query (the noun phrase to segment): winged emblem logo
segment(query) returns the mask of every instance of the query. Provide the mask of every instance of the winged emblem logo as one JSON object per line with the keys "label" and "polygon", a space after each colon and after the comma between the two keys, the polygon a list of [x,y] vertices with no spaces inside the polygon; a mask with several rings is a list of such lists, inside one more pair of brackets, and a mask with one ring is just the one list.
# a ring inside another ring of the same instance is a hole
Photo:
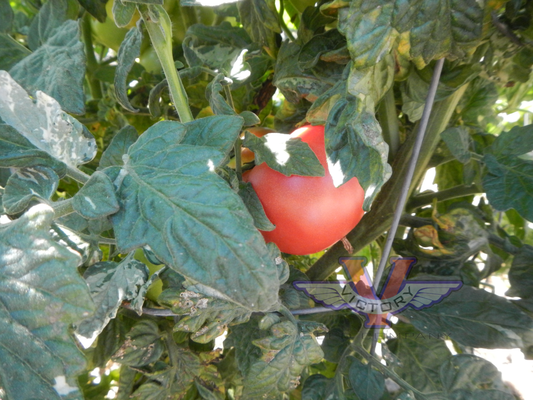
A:
{"label": "winged emblem logo", "polygon": [[429,307],[441,301],[453,291],[459,290],[462,286],[462,281],[422,281],[406,280],[407,275],[416,261],[414,257],[398,258],[391,258],[391,268],[388,276],[379,295],[377,295],[370,278],[365,268],[366,258],[362,257],[340,257],[339,262],[343,268],[346,277],[352,279],[348,281],[294,281],[293,286],[297,289],[303,291],[315,301],[327,307],[337,310],[344,308],[349,308],[366,317],[365,328],[385,328],[390,326],[390,316],[399,313],[409,306],[417,310]]}

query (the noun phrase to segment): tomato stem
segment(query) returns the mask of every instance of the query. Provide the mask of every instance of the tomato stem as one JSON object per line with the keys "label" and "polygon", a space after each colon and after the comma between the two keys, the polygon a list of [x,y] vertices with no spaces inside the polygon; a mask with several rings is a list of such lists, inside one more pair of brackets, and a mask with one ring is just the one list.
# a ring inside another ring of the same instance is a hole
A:
{"label": "tomato stem", "polygon": [[393,88],[390,88],[387,92],[382,100],[377,112],[378,117],[384,139],[389,146],[389,161],[393,160],[398,150],[400,144],[399,137],[399,127]]}
{"label": "tomato stem", "polygon": [[171,20],[163,7],[159,5],[139,5],[138,8],[149,34],[152,43],[160,61],[168,83],[172,100],[182,123],[190,122],[194,119],[189,106],[187,94],[180,77],[175,67],[172,52],[172,37]]}
{"label": "tomato stem", "polygon": [[286,24],[283,18],[284,10],[284,5],[283,0],[279,0],[280,7],[278,15],[279,15],[279,19],[280,25],[283,31],[287,36],[290,41],[293,42],[296,40],[292,33]]}
{"label": "tomato stem", "polygon": [[95,56],[94,51],[92,39],[92,32],[90,22],[91,17],[89,13],[85,12],[82,18],[82,23],[81,25],[83,41],[85,46],[85,52],[87,60],[86,77],[89,84],[91,95],[93,99],[98,99],[102,98],[102,90],[101,86],[100,81],[93,76],[93,72],[97,70],[98,66],[98,63]]}
{"label": "tomato stem", "polygon": [[55,218],[56,219],[60,218],[60,217],[74,213],[75,211],[73,207],[73,202],[72,198],[66,200],[55,202],[51,205],[54,210]]}

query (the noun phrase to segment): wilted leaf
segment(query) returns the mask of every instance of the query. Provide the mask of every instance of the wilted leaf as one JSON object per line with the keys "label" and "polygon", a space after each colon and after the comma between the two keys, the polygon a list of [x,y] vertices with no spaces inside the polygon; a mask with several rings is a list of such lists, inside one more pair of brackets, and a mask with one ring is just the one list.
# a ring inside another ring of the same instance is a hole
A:
{"label": "wilted leaf", "polygon": [[[147,244],[159,259],[194,283],[200,283],[215,295],[234,302],[251,310],[267,310],[277,303],[278,280],[276,267],[268,252],[260,233],[254,228],[252,219],[239,197],[215,172],[215,168],[225,159],[225,155],[215,147],[189,145],[183,142],[198,137],[206,126],[201,122],[185,124],[174,122],[163,122],[152,126],[129,148],[126,162],[115,182],[121,210],[112,216],[118,247],[123,253]],[[226,134],[238,136],[241,126],[235,126]]]}
{"label": "wilted leaf", "polygon": [[94,138],[81,123],[61,110],[60,105],[53,98],[42,92],[36,91],[36,103],[31,99],[23,88],[16,83],[6,71],[0,71],[0,117],[19,132],[36,147],[46,152],[56,159],[72,167],[76,167],[91,160],[96,155],[96,143]]}
{"label": "wilted leaf", "polygon": [[100,333],[111,319],[115,318],[118,308],[124,300],[131,300],[136,296],[140,286],[147,281],[149,273],[147,267],[138,261],[127,258],[120,263],[112,262],[101,262],[91,265],[85,273],[85,278],[90,288],[92,297],[97,307],[95,315],[90,318],[83,321],[78,327],[77,332],[80,335],[94,340]]}
{"label": "wilted leaf", "polygon": [[325,171],[318,158],[308,144],[304,142],[299,138],[292,137],[289,135],[277,133],[270,133],[260,138],[247,132],[243,144],[255,153],[255,163],[258,165],[264,162],[271,168],[287,176],[295,175],[306,176],[324,176]]}
{"label": "wilted leaf", "polygon": [[2,199],[3,206],[7,214],[16,214],[24,211],[34,200],[41,199],[47,202],[55,192],[58,185],[59,179],[56,173],[50,168],[42,166],[31,167],[16,169],[8,180]]}
{"label": "wilted leaf", "polygon": [[164,349],[163,343],[156,322],[149,320],[142,320],[136,323],[128,334],[126,334],[126,340],[115,354],[112,359],[120,364],[135,367],[140,367],[149,364],[158,360]]}
{"label": "wilted leaf", "polygon": [[80,257],[52,241],[48,233],[54,217],[53,209],[45,205],[36,205],[17,220],[0,226],[0,317],[0,358],[2,362],[0,368],[0,385],[5,400],[55,399],[81,397],[77,382],[77,376],[85,368],[85,360],[70,334],[70,326],[93,313],[93,305],[86,284],[76,270]]}
{"label": "wilted leaf", "polygon": [[141,30],[136,27],[129,30],[119,48],[117,66],[114,83],[116,96],[119,103],[126,109],[132,112],[136,112],[139,111],[131,105],[127,95],[128,85],[128,74],[135,63],[135,59],[139,57],[143,36]]}
{"label": "wilted leaf", "polygon": [[533,221],[533,197],[530,190],[533,186],[533,160],[529,154],[533,149],[533,124],[522,127],[515,127],[507,132],[503,132],[486,151],[483,159],[488,171],[484,177],[482,182],[490,204],[498,210],[503,211],[513,208],[521,215],[529,221]]}
{"label": "wilted leaf", "polygon": [[223,88],[223,84],[227,85],[230,83],[225,82],[225,78],[224,74],[217,74],[211,81],[207,86],[206,91],[206,97],[208,100],[211,108],[213,112],[217,115],[234,115],[235,113],[234,109],[231,107],[221,93],[224,89]]}
{"label": "wilted leaf", "polygon": [[85,56],[83,43],[79,39],[80,32],[79,22],[68,20],[54,30],[54,34],[34,52],[13,66],[9,71],[12,77],[27,90],[31,92],[42,91],[56,100],[66,112],[83,115],[85,111],[83,86],[85,77]]}
{"label": "wilted leaf", "polygon": [[119,210],[119,205],[115,194],[115,190],[113,184],[107,175],[103,172],[97,171],[90,178],[80,190],[76,193],[72,199],[74,210],[84,217],[90,219],[99,219],[115,213]]}

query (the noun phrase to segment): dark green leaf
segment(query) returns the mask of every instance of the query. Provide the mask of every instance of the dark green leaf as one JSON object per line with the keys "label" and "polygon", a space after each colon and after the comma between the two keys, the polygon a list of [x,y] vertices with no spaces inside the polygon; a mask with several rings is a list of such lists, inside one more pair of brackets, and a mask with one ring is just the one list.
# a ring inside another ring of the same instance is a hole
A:
{"label": "dark green leaf", "polygon": [[238,3],[239,14],[244,28],[254,42],[258,43],[263,46],[274,47],[275,43],[274,35],[281,32],[277,13],[274,0],[243,0]]}
{"label": "dark green leaf", "polygon": [[533,246],[525,245],[520,248],[518,254],[515,254],[508,276],[511,284],[511,289],[506,294],[507,296],[527,298],[533,297]]}
{"label": "dark green leaf", "polygon": [[122,156],[127,153],[127,151],[132,144],[136,141],[139,135],[136,129],[132,125],[127,125],[118,132],[115,135],[108,146],[103,153],[101,157],[98,169],[103,169],[110,166],[119,166],[123,165]]}
{"label": "dark green leaf", "polygon": [[45,43],[53,36],[57,28],[61,26],[66,21],[70,19],[76,19],[78,15],[79,7],[77,0],[48,0],[40,10],[31,23],[28,35],[28,45],[33,52]]}
{"label": "dark green leaf", "polygon": [[201,118],[191,122],[184,124],[186,131],[181,143],[196,146],[205,146],[214,148],[225,155],[229,153],[242,128],[243,120],[241,117],[233,116],[210,116],[212,117]]}
{"label": "dark green leaf", "polygon": [[16,83],[6,71],[0,71],[0,117],[19,132],[36,147],[47,152],[53,157],[73,167],[91,160],[96,155],[96,141],[84,125],[61,110],[59,104],[52,98],[41,92],[37,92],[36,103],[31,99],[23,88]]}
{"label": "dark green leaf", "polygon": [[75,195],[72,200],[74,210],[84,217],[90,219],[98,219],[115,213],[120,209],[115,193],[115,189],[112,182],[107,175],[102,172],[97,171],[92,175],[88,181]]}
{"label": "dark green leaf", "polygon": [[217,74],[211,81],[207,86],[206,91],[206,97],[208,100],[211,108],[213,112],[217,115],[235,115],[234,109],[230,106],[226,100],[220,93],[224,90],[222,85],[228,85],[230,82],[225,82],[226,78],[225,78],[224,74]]}
{"label": "dark green leaf", "polygon": [[321,346],[324,353],[324,357],[328,362],[338,363],[344,351],[349,344],[349,338],[344,333],[343,329],[341,327],[337,327],[329,328],[328,326],[329,330],[325,335]]}
{"label": "dark green leaf", "polygon": [[84,114],[85,110],[84,101],[83,85],[85,77],[85,61],[84,44],[79,40],[80,30],[78,21],[67,20],[55,30],[53,35],[41,46],[34,52],[13,66],[10,70],[11,76],[27,90],[31,92],[41,91],[54,98],[66,112],[77,114]]}
{"label": "dark green leaf", "polygon": [[135,379],[137,372],[133,369],[127,366],[121,366],[120,371],[118,386],[118,392],[115,400],[130,400],[131,398],[130,396],[133,389],[135,383]]}
{"label": "dark green leaf", "polygon": [[398,338],[387,341],[387,346],[398,358],[402,366],[394,367],[395,372],[402,378],[419,390],[423,392],[435,392],[442,389],[439,377],[440,366],[444,360],[451,356],[451,354],[444,341],[436,337],[426,334],[420,333],[411,325],[401,323],[393,325],[394,330]]}
{"label": "dark green leaf", "polygon": [[123,0],[121,1],[127,2],[131,2],[135,4],[146,4],[159,5],[163,5],[164,1],[165,0]]}
{"label": "dark green leaf", "polygon": [[66,165],[62,162],[54,158],[46,152],[38,149],[27,139],[10,126],[4,124],[0,124],[0,167],[17,167],[21,168],[26,167],[42,166],[52,168],[58,176],[63,177],[66,172]]}
{"label": "dark green leaf", "polygon": [[302,47],[298,56],[299,67],[303,70],[315,67],[323,54],[344,46],[346,46],[346,38],[336,29],[332,29],[323,34],[314,36],[304,45]]}
{"label": "dark green leaf", "polygon": [[93,16],[100,22],[104,23],[107,15],[105,4],[106,6],[107,0],[77,0],[83,8],[84,8]]}
{"label": "dark green leaf", "polygon": [[147,130],[128,151],[127,161],[114,184],[118,187],[120,211],[112,216],[118,247],[123,253],[147,244],[159,259],[193,282],[199,282],[214,295],[233,301],[251,310],[267,310],[277,303],[278,278],[276,266],[269,256],[268,251],[260,234],[254,227],[252,218],[238,196],[214,170],[226,157],[217,148],[180,143],[184,136],[190,134],[188,126],[175,122],[160,122]]}
{"label": "dark green leaf", "polygon": [[486,151],[484,161],[488,171],[483,179],[483,186],[486,191],[488,199],[491,205],[498,210],[503,211],[513,208],[521,215],[529,221],[533,221],[533,198],[530,193],[533,186],[533,160],[529,154],[533,149],[533,124],[522,127],[515,127],[509,131],[502,133]]}
{"label": "dark green leaf", "polygon": [[312,102],[316,99],[332,86],[328,83],[315,76],[311,71],[302,71],[297,62],[300,46],[293,42],[284,42],[279,50],[273,83],[282,93],[288,101],[296,104],[303,98]]}
{"label": "dark green leaf", "polygon": [[355,177],[365,192],[364,209],[368,210],[373,200],[378,193],[383,184],[387,181],[391,174],[391,167],[387,164],[388,146],[383,140],[379,124],[375,118],[373,110],[363,100],[350,96],[338,101],[330,112],[325,129],[325,146],[330,172],[333,178],[333,183],[337,187]]}
{"label": "dark green leaf", "polygon": [[323,375],[319,374],[315,374],[310,376],[304,381],[304,385],[302,391],[302,400],[321,400],[326,398],[326,392],[327,388],[330,384],[331,379],[330,379]]}
{"label": "dark green leaf", "polygon": [[440,0],[436,2],[428,0],[418,0],[414,2],[375,0],[355,0],[350,3],[350,7],[339,9],[339,29],[347,38],[350,52],[356,68],[366,68],[375,64],[390,52],[399,34],[403,34],[407,38],[409,55],[419,67],[423,67],[433,60],[445,57],[451,59],[462,58],[471,53],[480,42],[483,19],[483,11],[475,0]]}
{"label": "dark green leaf", "polygon": [[76,378],[85,368],[85,360],[71,336],[70,326],[89,316],[93,311],[93,305],[86,284],[75,268],[81,263],[79,256],[52,241],[48,233],[54,217],[53,209],[45,205],[36,205],[17,220],[0,226],[0,332],[0,358],[2,362],[0,369],[0,385],[6,400],[52,399],[81,398]]}
{"label": "dark green leaf", "polygon": [[139,367],[149,364],[158,360],[164,349],[163,343],[156,322],[149,320],[142,320],[134,325],[130,332],[126,336],[125,342],[113,357],[114,361],[126,366]]}
{"label": "dark green leaf", "polygon": [[77,332],[80,335],[92,339],[96,338],[111,319],[115,318],[118,309],[124,300],[131,300],[136,296],[140,286],[146,282],[149,273],[147,267],[143,264],[130,258],[127,258],[120,263],[110,262],[100,262],[90,266],[86,271],[84,276],[89,286],[92,296],[97,308],[95,315],[90,318],[83,321],[79,326]]}
{"label": "dark green leaf", "polygon": [[468,130],[462,126],[447,129],[441,133],[441,137],[446,144],[450,151],[455,157],[459,161],[464,164],[468,163],[471,159],[470,146],[470,136]]}
{"label": "dark green leaf", "polygon": [[254,220],[254,224],[257,229],[264,231],[270,231],[275,229],[275,225],[271,223],[265,213],[262,205],[259,199],[252,186],[250,182],[242,182],[239,191],[239,195],[243,201]]}
{"label": "dark green leaf", "polygon": [[385,378],[377,371],[372,368],[370,364],[364,364],[357,359],[352,357],[350,360],[351,361],[348,374],[350,383],[353,390],[361,400],[380,400],[385,391]]}
{"label": "dark green leaf", "polygon": [[139,57],[143,35],[141,30],[136,27],[129,30],[119,48],[117,66],[114,83],[116,96],[119,103],[126,109],[133,112],[139,111],[131,105],[127,95],[128,85],[128,75],[136,60]]}
{"label": "dark green leaf", "polygon": [[[31,53],[28,49],[8,35],[4,33],[0,33],[0,70],[9,70],[11,67]],[[1,10],[0,13],[1,16]],[[1,27],[1,21],[0,24]]]}
{"label": "dark green leaf", "polygon": [[439,303],[434,305],[429,308],[417,311],[409,309],[401,313],[420,331],[435,336],[447,335],[452,339],[465,346],[485,348],[521,348],[528,358],[533,357],[533,319],[507,300],[484,290],[480,290],[464,285],[460,290],[452,293]]}
{"label": "dark green leaf", "polygon": [[238,368],[242,375],[245,376],[249,373],[251,365],[260,359],[262,353],[260,349],[253,344],[254,340],[266,337],[268,333],[257,328],[259,320],[257,316],[252,318],[249,322],[243,324],[232,326],[229,329],[228,335],[224,343],[224,348],[234,348]]}
{"label": "dark green leaf", "polygon": [[56,173],[51,168],[43,166],[36,166],[29,168],[21,168],[16,170],[10,177],[5,188],[5,192],[2,197],[3,206],[7,214],[16,214],[25,210],[34,200],[41,199],[45,201],[49,200],[55,192],[57,188],[59,179]]}
{"label": "dark green leaf", "polygon": [[247,131],[243,145],[251,150],[255,153],[255,163],[258,165],[264,162],[271,168],[287,176],[295,175],[306,176],[324,176],[325,171],[318,158],[308,144],[304,142],[299,138],[295,138],[285,134],[271,133],[259,138]]}
{"label": "dark green leaf", "polygon": [[468,399],[481,400],[485,399],[504,400],[513,400],[515,399],[510,390],[502,380],[501,374],[495,366],[489,362],[479,357],[468,354],[458,354],[448,359],[442,366],[440,370],[440,376],[443,388],[447,395],[446,399]]}
{"label": "dark green leaf", "polygon": [[0,33],[10,33],[12,29],[14,14],[13,9],[11,8],[9,0],[0,0]]}
{"label": "dark green leaf", "polygon": [[133,17],[136,10],[135,3],[127,2],[122,2],[122,0],[108,0],[113,2],[113,6],[112,11],[115,22],[118,27],[123,28],[127,26],[131,21]]}
{"label": "dark green leaf", "polygon": [[[255,399],[261,397],[273,398],[298,386],[300,375],[305,367],[321,361],[323,353],[312,332],[305,333],[290,321],[285,321],[275,325],[271,328],[272,336],[256,340],[254,344],[262,349],[263,357],[252,364],[245,379],[243,397],[245,399]],[[318,323],[315,330],[324,331],[325,327]]]}

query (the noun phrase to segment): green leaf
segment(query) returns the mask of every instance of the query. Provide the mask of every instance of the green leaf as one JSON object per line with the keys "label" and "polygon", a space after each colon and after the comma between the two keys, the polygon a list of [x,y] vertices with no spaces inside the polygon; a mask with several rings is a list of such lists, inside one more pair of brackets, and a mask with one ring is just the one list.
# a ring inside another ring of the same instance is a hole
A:
{"label": "green leaf", "polygon": [[318,62],[324,54],[330,52],[335,49],[341,48],[346,46],[346,38],[336,29],[332,29],[324,33],[313,36],[309,41],[302,46],[298,56],[299,67],[303,70],[312,68],[316,66]]}
{"label": "green leaf", "polygon": [[92,175],[88,181],[75,195],[72,199],[74,210],[84,217],[90,219],[98,219],[116,213],[120,208],[115,194],[115,190],[113,184],[109,178],[105,173],[97,171]]}
{"label": "green leaf", "polygon": [[66,172],[66,165],[62,162],[54,158],[46,152],[38,149],[27,139],[10,126],[4,124],[0,124],[0,167],[20,167],[18,168],[40,166],[48,167],[54,170],[58,176],[63,177]]}
{"label": "green leaf", "polygon": [[419,332],[411,325],[403,323],[393,325],[397,338],[387,341],[388,348],[397,356],[402,366],[394,367],[395,372],[402,378],[419,390],[423,392],[434,392],[442,390],[442,386],[440,382],[439,371],[443,361],[451,356],[451,354],[444,341],[430,335],[425,335]]}
{"label": "green leaf", "polygon": [[371,203],[383,185],[389,178],[392,172],[390,167],[387,163],[388,145],[384,142],[379,124],[375,118],[372,108],[366,102],[348,95],[347,98],[339,100],[330,112],[325,129],[325,145],[330,174],[332,175],[334,184],[337,187],[355,177],[365,192],[364,209],[369,210]]}
{"label": "green leaf", "polygon": [[132,299],[136,296],[140,286],[144,284],[148,278],[149,272],[145,265],[128,257],[119,263],[113,262],[101,262],[91,265],[86,271],[84,276],[90,289],[92,297],[96,306],[96,313],[90,318],[85,320],[78,325],[77,334],[93,340],[99,335],[111,319],[115,318],[118,310],[123,301]]}
{"label": "green leaf", "polygon": [[396,40],[400,34],[407,42],[409,55],[420,68],[426,65],[431,61],[445,57],[449,59],[461,59],[472,53],[480,41],[483,21],[483,11],[475,0],[440,0],[436,1],[418,0],[412,2],[380,0],[355,0],[350,3],[350,7],[339,9],[339,30],[346,36],[350,52],[356,68],[366,68],[375,64],[391,51]]}
{"label": "green leaf", "polygon": [[442,132],[441,136],[450,151],[458,161],[464,164],[468,163],[471,159],[470,146],[470,136],[468,130],[464,126],[455,127],[449,128]]}
{"label": "green leaf", "polygon": [[84,45],[79,41],[80,29],[77,21],[68,20],[55,30],[53,35],[41,46],[34,52],[13,66],[9,71],[12,77],[27,90],[31,92],[42,91],[56,100],[66,112],[77,114],[85,114],[83,86],[85,77],[85,60]]}
{"label": "green leaf", "polygon": [[306,118],[309,123],[313,125],[326,125],[327,119],[331,111],[337,102],[340,101],[346,97],[347,84],[346,80],[340,80],[340,81],[317,98],[307,112]]}
{"label": "green leaf", "polygon": [[140,53],[141,45],[143,37],[142,31],[136,27],[129,30],[119,48],[117,66],[114,79],[115,93],[118,102],[126,109],[132,112],[138,112],[138,110],[131,105],[127,95],[128,85],[128,75]]}
{"label": "green leaf", "polygon": [[244,376],[248,375],[251,365],[260,359],[262,353],[260,349],[252,343],[256,340],[267,336],[267,332],[257,329],[259,318],[256,316],[246,323],[229,327],[227,337],[224,343],[224,348],[234,348],[238,368],[243,377]]}
{"label": "green leaf", "polygon": [[528,298],[533,296],[533,246],[525,245],[519,249],[518,254],[515,254],[508,275],[511,286],[510,290],[506,294],[507,296],[516,297]]}
{"label": "green leaf", "polygon": [[275,133],[270,133],[260,138],[246,131],[244,143],[243,144],[255,153],[255,163],[258,165],[264,162],[271,168],[287,176],[295,175],[306,176],[325,176],[325,171],[318,158],[308,144],[304,142],[299,138],[291,137],[290,135]]}
{"label": "green leaf", "polygon": [[284,42],[281,47],[278,54],[273,83],[282,93],[289,102],[296,104],[303,98],[313,102],[321,95],[333,85],[328,82],[326,82],[316,76],[310,71],[303,71],[296,61],[301,50],[299,45],[293,42]]}
{"label": "green leaf", "polygon": [[164,291],[159,295],[158,302],[162,305],[168,307],[175,313],[181,315],[185,315],[174,327],[174,331],[191,332],[191,340],[200,343],[208,343],[224,333],[227,326],[246,322],[250,318],[251,312],[247,309],[235,305],[234,303],[202,295],[202,294],[188,290],[171,288]]}
{"label": "green leaf", "polygon": [[348,374],[350,383],[353,390],[361,400],[380,400],[385,391],[385,378],[377,371],[372,368],[370,364],[364,364],[356,358],[352,357],[349,359],[351,361]]}
{"label": "green leaf", "polygon": [[103,169],[112,166],[123,166],[123,161],[122,156],[126,154],[130,146],[137,140],[139,135],[134,126],[127,125],[115,134],[110,143],[104,151],[101,157],[98,169]]}
{"label": "green leaf", "polygon": [[483,159],[485,163],[487,170],[482,182],[490,204],[499,211],[504,211],[513,208],[523,217],[529,221],[533,221],[533,197],[530,190],[533,186],[533,160],[529,154],[533,149],[533,125],[521,127],[515,127],[507,132],[503,132],[486,151]]}
{"label": "green leaf", "polygon": [[101,23],[105,22],[107,14],[105,6],[107,2],[106,0],[77,0],[83,8],[84,8],[94,17]]}
{"label": "green leaf", "polygon": [[443,387],[448,399],[470,399],[481,400],[485,399],[506,400],[514,400],[515,397],[510,390],[502,380],[501,374],[495,366],[489,362],[479,357],[468,354],[458,354],[448,359],[442,366],[440,370],[440,376]]}
{"label": "green leaf", "polygon": [[27,40],[29,48],[33,51],[37,50],[41,46],[50,38],[53,36],[57,28],[61,26],[64,22],[70,19],[76,19],[79,11],[79,3],[75,0],[48,0],[39,11],[39,12],[32,21],[30,26]]}
{"label": "green leaf", "polygon": [[14,17],[14,13],[12,8],[11,8],[9,0],[0,0],[0,33],[11,33]]}
{"label": "green leaf", "polygon": [[324,325],[318,324],[307,333],[299,326],[295,325],[290,321],[285,321],[275,325],[271,328],[272,336],[254,340],[254,344],[262,349],[263,354],[262,358],[252,364],[244,382],[243,399],[254,399],[261,397],[273,398],[298,386],[301,373],[305,367],[318,362],[323,358],[323,353],[313,334],[314,330],[325,331]]}
{"label": "green leaf", "polygon": [[392,86],[394,78],[395,66],[395,62],[392,55],[388,55],[375,65],[366,69],[362,69],[351,67],[349,76],[347,82],[347,90],[349,94],[362,99],[369,97],[373,100],[375,106]]}
{"label": "green leaf", "polygon": [[243,118],[236,116],[209,116],[211,117],[201,118],[184,124],[186,131],[181,143],[190,145],[211,147],[221,152],[222,154],[227,155],[233,147],[234,143],[241,131],[243,122]]}
{"label": "green leaf", "polygon": [[533,319],[507,300],[491,293],[463,285],[463,287],[429,308],[417,311],[409,309],[401,313],[420,331],[435,336],[447,335],[452,339],[465,346],[481,348],[521,348],[528,358],[533,357]]}
{"label": "green leaf", "polygon": [[206,88],[206,97],[208,100],[211,108],[213,112],[217,115],[235,115],[234,109],[228,104],[226,100],[220,93],[224,90],[222,86],[231,84],[225,78],[224,74],[219,73],[213,78]]}
{"label": "green leaf", "polygon": [[2,362],[0,369],[0,386],[3,390],[3,397],[8,400],[81,398],[76,377],[85,369],[85,360],[71,336],[70,326],[93,313],[93,305],[86,284],[76,270],[81,257],[50,240],[49,229],[54,217],[53,209],[46,205],[36,205],[17,220],[0,226],[0,332],[0,358]]}
{"label": "green leaf", "polygon": [[127,2],[131,2],[135,4],[146,4],[151,5],[149,4],[156,5],[163,5],[164,1],[165,0],[123,0],[121,1]]}
{"label": "green leaf", "polygon": [[104,368],[112,356],[118,350],[125,339],[125,334],[129,329],[127,320],[119,315],[114,319],[109,322],[98,336],[96,345],[94,349],[93,358],[94,365],[97,367]]}
{"label": "green leaf", "polygon": [[254,220],[254,224],[257,229],[264,231],[271,231],[276,228],[270,221],[266,215],[263,207],[257,195],[252,186],[250,182],[242,182],[240,185],[239,192],[238,192],[245,205],[252,216]]}
{"label": "green leaf", "polygon": [[304,381],[304,385],[302,391],[302,400],[321,400],[326,398],[326,392],[327,388],[330,384],[331,379],[330,379],[323,375],[319,374],[315,374],[310,376]]}
{"label": "green leaf", "polygon": [[127,2],[122,2],[122,0],[108,0],[113,1],[113,5],[112,10],[113,16],[115,23],[118,27],[123,28],[127,26],[131,21],[133,17],[136,10],[135,3]]}
{"label": "green leaf", "polygon": [[261,119],[254,113],[250,111],[243,111],[238,115],[241,116],[244,120],[244,125],[245,127],[249,127],[260,124],[261,123]]}
{"label": "green leaf", "polygon": [[124,343],[112,358],[114,362],[133,367],[140,367],[154,362],[158,360],[164,350],[164,346],[156,322],[149,320],[142,320],[136,323],[128,334],[126,334],[126,339]]}
{"label": "green leaf", "polygon": [[62,111],[57,101],[44,93],[38,91],[35,96],[36,103],[29,97],[26,91],[13,80],[7,72],[0,70],[0,117],[19,132],[36,147],[46,152],[56,159],[72,167],[76,167],[91,160],[96,154],[96,143],[94,138],[87,128],[74,118]]}
{"label": "green leaf", "polygon": [[35,200],[41,199],[45,201],[49,200],[56,191],[59,181],[57,174],[51,168],[43,166],[36,166],[34,167],[16,169],[8,180],[2,199],[3,206],[7,214],[16,214],[22,212]]}
{"label": "green leaf", "polygon": [[112,216],[118,247],[124,253],[148,244],[157,258],[193,282],[199,282],[211,291],[210,295],[215,295],[234,302],[251,310],[268,310],[277,303],[278,280],[276,267],[259,232],[254,228],[252,218],[236,193],[215,173],[215,169],[226,157],[217,148],[180,143],[184,137],[188,140],[198,137],[191,134],[198,129],[189,130],[189,126],[203,127],[202,122],[189,125],[167,122],[154,125],[146,131],[128,151],[127,161],[115,182],[121,207],[120,211]]}
{"label": "green leaf", "polygon": [[[0,70],[8,70],[14,65],[21,60],[32,53],[25,47],[10,36],[4,33],[0,33]],[[1,16],[1,10],[0,13]],[[1,21],[0,24],[1,27]]]}
{"label": "green leaf", "polygon": [[254,42],[258,43],[262,46],[266,46],[271,48],[275,48],[275,33],[281,33],[279,22],[274,0],[244,0],[237,3],[240,17],[244,28]]}

